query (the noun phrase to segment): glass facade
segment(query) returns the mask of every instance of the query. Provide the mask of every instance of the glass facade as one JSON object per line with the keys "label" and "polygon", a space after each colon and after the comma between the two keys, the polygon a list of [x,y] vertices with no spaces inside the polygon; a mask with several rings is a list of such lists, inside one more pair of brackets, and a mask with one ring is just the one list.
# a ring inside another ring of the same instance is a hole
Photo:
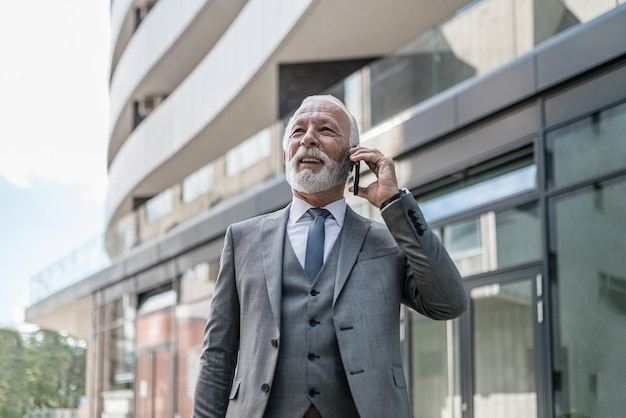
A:
{"label": "glass facade", "polygon": [[444,322],[431,321],[412,311],[409,316],[410,344],[410,391],[415,417],[458,418],[469,416],[487,418],[511,417],[530,418],[537,416],[536,377],[534,367],[534,321],[533,280],[509,280],[506,275],[498,275],[487,283],[474,286],[474,282],[483,283],[486,274],[542,262],[540,209],[536,198],[524,203],[516,203],[523,194],[537,194],[536,166],[528,152],[517,152],[518,158],[503,156],[477,166],[473,174],[438,187],[424,186],[429,191],[421,194],[420,205],[470,287],[470,308],[463,318]]}
{"label": "glass facade", "polygon": [[[356,106],[350,107],[351,112],[354,108],[363,128],[367,129],[391,118],[411,107],[469,79],[486,74],[533,50],[537,45],[574,26],[587,22],[622,4],[626,0],[479,0],[471,2],[448,19],[432,27],[407,43],[392,55],[376,61],[360,71],[369,84],[367,101],[369,111],[364,112]],[[353,91],[346,85],[354,80],[348,77],[343,83],[343,89],[335,86],[328,91],[341,95],[341,91]],[[345,95],[346,102],[350,103],[350,95]]]}
{"label": "glass facade", "polygon": [[520,168],[509,166],[503,168],[506,172],[502,174],[496,173],[485,179],[480,176],[467,179],[453,186],[456,190],[447,192],[447,189],[437,190],[434,194],[443,193],[438,196],[424,200],[419,198],[420,206],[426,219],[431,222],[476,208],[486,204],[512,197],[518,194],[534,190],[536,186],[536,168],[533,163]]}
{"label": "glass facade", "polygon": [[434,321],[424,317],[413,311],[409,311],[410,333],[411,338],[410,361],[410,398],[415,416],[438,418],[461,418],[461,390],[459,321]]}
{"label": "glass facade", "polygon": [[[469,176],[451,175],[456,181],[443,179],[415,190],[425,215],[450,253],[466,281],[471,301],[469,311],[459,320],[435,324],[414,313],[409,313],[409,338],[410,392],[416,416],[438,418],[543,417],[614,418],[626,411],[623,352],[626,342],[626,157],[626,104],[618,103],[561,125],[545,133],[544,164],[537,155],[514,160],[505,157],[479,162]],[[550,309],[546,312],[544,284],[549,288]],[[541,367],[547,357],[551,359],[552,373]],[[541,393],[538,387],[550,385],[552,394]],[[551,399],[550,411],[542,411],[542,403]],[[545,200],[547,215],[542,215],[542,204]],[[481,172],[480,166],[497,168]],[[531,141],[542,143],[539,135]],[[545,187],[536,180],[545,179]]]}
{"label": "glass facade", "polygon": [[[552,267],[554,342],[553,348],[554,366],[554,394],[556,415],[577,413],[581,417],[613,418],[622,415],[626,409],[626,394],[624,351],[626,340],[626,181],[623,176],[595,182],[588,186],[589,181],[615,169],[626,167],[626,139],[623,134],[626,123],[626,105],[622,104],[595,114],[551,132],[548,138],[548,158],[551,163],[548,169],[548,184],[554,186],[567,184],[575,189],[554,196],[549,200],[550,230],[550,252],[553,262]],[[582,185],[577,189],[574,182],[578,182]]]}
{"label": "glass facade", "polygon": [[475,217],[445,225],[439,232],[444,244],[463,275],[468,276],[526,264],[540,260],[541,254],[540,216],[537,204],[532,203],[498,212],[489,211]]}
{"label": "glass facade", "polygon": [[623,136],[626,131],[626,102],[615,107],[596,113],[577,122],[569,124],[549,133],[547,137],[547,147],[546,154],[548,187],[559,187],[611,172],[626,167],[626,141]]}

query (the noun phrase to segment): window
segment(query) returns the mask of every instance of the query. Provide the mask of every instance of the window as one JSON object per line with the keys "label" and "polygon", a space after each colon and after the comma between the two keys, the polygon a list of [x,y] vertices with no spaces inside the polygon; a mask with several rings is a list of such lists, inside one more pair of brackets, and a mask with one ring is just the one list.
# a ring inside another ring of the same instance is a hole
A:
{"label": "window", "polygon": [[167,189],[146,202],[146,221],[150,223],[155,221],[170,213],[172,210],[173,198],[173,194],[171,189]]}
{"label": "window", "polygon": [[187,203],[192,201],[201,195],[209,191],[213,187],[214,179],[214,170],[212,164],[207,164],[184,179],[182,187],[182,200]]}
{"label": "window", "polygon": [[626,129],[626,103],[620,105],[604,111],[596,113],[591,116],[556,130],[548,134],[546,138],[546,154],[548,187],[556,187],[574,183],[595,176],[601,175],[611,171],[626,167],[626,137],[624,133]]}
{"label": "window", "polygon": [[125,250],[133,248],[136,243],[136,236],[134,227],[130,227],[132,228],[128,228],[123,231],[123,245]]}
{"label": "window", "polygon": [[233,176],[250,167],[270,155],[271,151],[271,133],[269,129],[264,129],[255,135],[229,151],[226,155],[226,168],[228,176]]}
{"label": "window", "polygon": [[541,231],[539,210],[537,203],[528,204],[497,212],[489,211],[467,219],[447,224],[435,231],[440,237],[446,248],[463,276],[468,276],[523,264],[541,259]]}
{"label": "window", "polygon": [[534,164],[524,166],[502,174],[498,174],[473,184],[472,180],[466,180],[462,183],[470,183],[470,185],[457,189],[430,199],[420,201],[420,206],[426,219],[431,222],[493,202],[505,199],[524,192],[533,190],[536,185],[536,168]]}
{"label": "window", "polygon": [[550,250],[554,261],[551,280],[555,287],[553,306],[554,342],[553,348],[555,416],[562,416],[575,411],[581,416],[608,418],[620,416],[626,409],[624,391],[626,332],[625,294],[626,268],[626,179],[622,178],[576,191],[551,199],[549,203],[549,211],[552,227],[550,233]]}
{"label": "window", "polygon": [[212,296],[219,267],[219,260],[213,263],[203,262],[195,265],[185,270],[181,276],[181,303],[187,303],[204,299],[208,299]]}
{"label": "window", "polygon": [[134,299],[126,293],[123,297],[100,308],[104,318],[100,326],[105,329],[100,335],[103,339],[103,357],[107,363],[103,366],[104,374],[101,388],[105,391],[132,389],[134,380],[135,331],[134,322],[135,314]]}

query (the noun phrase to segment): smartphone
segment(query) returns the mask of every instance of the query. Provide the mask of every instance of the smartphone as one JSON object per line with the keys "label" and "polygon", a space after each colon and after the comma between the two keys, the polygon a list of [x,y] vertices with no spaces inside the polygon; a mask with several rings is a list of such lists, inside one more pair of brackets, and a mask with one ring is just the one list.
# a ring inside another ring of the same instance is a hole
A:
{"label": "smartphone", "polygon": [[355,196],[358,195],[359,189],[360,169],[360,161],[358,161],[353,163],[354,173],[353,193]]}

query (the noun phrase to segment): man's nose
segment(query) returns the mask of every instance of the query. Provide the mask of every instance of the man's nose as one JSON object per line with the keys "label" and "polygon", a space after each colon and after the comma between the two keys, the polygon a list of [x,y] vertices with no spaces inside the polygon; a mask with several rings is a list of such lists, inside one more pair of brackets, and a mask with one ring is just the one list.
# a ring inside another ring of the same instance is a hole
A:
{"label": "man's nose", "polygon": [[307,147],[315,146],[319,146],[319,142],[315,134],[315,133],[314,129],[310,128],[305,133],[301,139],[300,144]]}

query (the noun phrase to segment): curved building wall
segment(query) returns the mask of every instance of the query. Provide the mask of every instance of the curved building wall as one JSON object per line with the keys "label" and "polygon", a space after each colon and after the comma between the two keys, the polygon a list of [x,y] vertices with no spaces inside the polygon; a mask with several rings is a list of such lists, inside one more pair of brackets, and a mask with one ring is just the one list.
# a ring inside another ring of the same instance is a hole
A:
{"label": "curved building wall", "polygon": [[167,52],[187,28],[200,9],[208,0],[190,0],[183,2],[179,2],[172,0],[160,0],[153,8],[134,34],[121,57],[111,80],[110,91],[110,103],[109,126],[115,127],[121,111],[126,105],[137,86],[141,83],[148,73]]}
{"label": "curved building wall", "polygon": [[116,47],[122,55],[112,75],[110,91],[111,101],[110,124],[111,129],[108,150],[108,162],[111,163],[120,147],[140,122],[183,81],[220,38],[245,3],[241,0],[227,2],[201,1],[178,2],[171,0],[160,0],[141,21],[140,25],[135,31],[127,44],[122,41]]}
{"label": "curved building wall", "polygon": [[[256,0],[248,2],[237,18],[206,57],[175,91],[171,93],[166,101],[132,132],[110,165],[108,190],[105,211],[109,220],[126,200],[125,211],[131,206],[128,199],[131,194],[150,196],[157,193],[167,184],[165,179],[147,178],[163,164],[192,141],[205,142],[199,149],[205,153],[202,158],[206,161],[224,154],[233,144],[220,138],[207,138],[199,135],[260,70],[308,7],[310,1],[292,1],[278,0],[272,1]],[[146,185],[140,188],[145,180]]]}
{"label": "curved building wall", "polygon": [[114,72],[121,54],[132,34],[134,27],[134,20],[131,12],[131,8],[133,4],[133,0],[112,0],[110,17],[111,21],[111,49],[112,53],[111,62],[111,73]]}

